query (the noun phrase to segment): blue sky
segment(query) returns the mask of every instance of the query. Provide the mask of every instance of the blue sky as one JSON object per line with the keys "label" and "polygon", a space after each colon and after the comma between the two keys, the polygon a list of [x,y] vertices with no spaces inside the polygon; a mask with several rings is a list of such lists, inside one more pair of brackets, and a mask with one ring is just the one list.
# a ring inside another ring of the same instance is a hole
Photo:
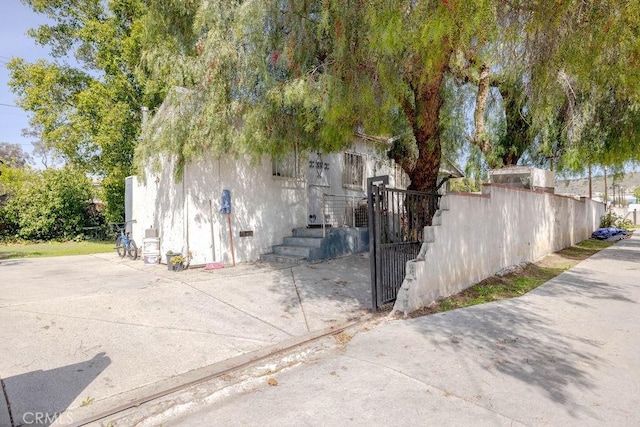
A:
{"label": "blue sky", "polygon": [[31,152],[32,147],[28,140],[21,136],[22,128],[28,128],[28,113],[18,108],[12,107],[15,103],[15,96],[8,87],[9,74],[6,65],[12,57],[21,57],[29,62],[48,57],[48,50],[39,46],[30,38],[26,34],[27,30],[38,26],[46,22],[46,17],[36,14],[28,7],[24,5],[18,0],[0,0],[0,142],[19,143],[24,151]]}

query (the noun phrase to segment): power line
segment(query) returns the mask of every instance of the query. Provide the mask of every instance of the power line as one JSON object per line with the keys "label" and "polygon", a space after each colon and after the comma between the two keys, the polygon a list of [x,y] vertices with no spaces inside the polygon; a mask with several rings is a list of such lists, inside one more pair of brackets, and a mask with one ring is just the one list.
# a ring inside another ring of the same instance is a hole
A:
{"label": "power line", "polygon": [[11,107],[21,109],[21,107],[17,106],[12,104],[0,103],[0,106]]}

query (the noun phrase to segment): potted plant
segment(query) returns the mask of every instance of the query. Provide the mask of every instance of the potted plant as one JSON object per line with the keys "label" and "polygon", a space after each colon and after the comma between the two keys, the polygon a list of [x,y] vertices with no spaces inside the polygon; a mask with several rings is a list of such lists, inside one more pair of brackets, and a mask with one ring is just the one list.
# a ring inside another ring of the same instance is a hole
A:
{"label": "potted plant", "polygon": [[168,270],[172,271],[174,269],[171,262],[171,258],[172,258],[179,255],[183,255],[179,252],[174,252],[171,250],[170,250],[166,252],[166,261]]}
{"label": "potted plant", "polygon": [[181,254],[176,254],[171,257],[169,261],[170,261],[171,269],[174,271],[178,272],[183,270],[184,268],[184,262],[186,261],[185,257]]}

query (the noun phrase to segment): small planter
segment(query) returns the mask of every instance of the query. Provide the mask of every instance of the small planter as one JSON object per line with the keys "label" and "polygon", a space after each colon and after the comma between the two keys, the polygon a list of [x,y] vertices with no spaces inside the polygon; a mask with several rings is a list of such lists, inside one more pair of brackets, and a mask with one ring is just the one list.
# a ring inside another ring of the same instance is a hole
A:
{"label": "small planter", "polygon": [[167,267],[169,271],[173,271],[172,263],[171,262],[171,258],[176,255],[178,255],[180,254],[168,253],[166,255],[166,261]]}
{"label": "small planter", "polygon": [[168,269],[177,272],[183,271],[184,267],[184,264],[186,260],[182,254],[178,253],[167,254],[167,261]]}
{"label": "small planter", "polygon": [[[177,263],[172,261],[175,257],[179,257],[183,260],[183,257],[181,253],[167,252],[166,255],[166,261],[167,267],[169,271],[182,271],[183,267],[184,267],[183,262],[179,262]],[[181,264],[180,269],[181,270],[176,270],[176,265]],[[177,259],[173,260],[177,262]]]}

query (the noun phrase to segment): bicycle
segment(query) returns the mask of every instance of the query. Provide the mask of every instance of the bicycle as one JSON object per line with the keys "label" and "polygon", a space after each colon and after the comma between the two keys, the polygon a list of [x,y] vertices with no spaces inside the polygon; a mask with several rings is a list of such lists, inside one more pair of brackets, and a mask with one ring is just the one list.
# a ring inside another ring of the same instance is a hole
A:
{"label": "bicycle", "polygon": [[110,225],[114,226],[116,230],[117,239],[116,240],[116,246],[115,248],[118,255],[122,258],[128,255],[132,260],[136,260],[138,255],[138,250],[137,246],[135,242],[130,236],[130,232],[125,231],[127,223],[135,223],[137,220],[131,220],[124,223],[110,223]]}

